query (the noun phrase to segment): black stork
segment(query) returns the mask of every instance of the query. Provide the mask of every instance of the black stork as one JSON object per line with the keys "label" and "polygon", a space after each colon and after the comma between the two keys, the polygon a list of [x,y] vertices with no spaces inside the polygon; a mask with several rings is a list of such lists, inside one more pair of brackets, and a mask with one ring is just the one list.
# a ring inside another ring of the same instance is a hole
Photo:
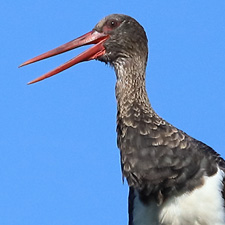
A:
{"label": "black stork", "polygon": [[115,69],[117,80],[116,84],[117,114],[117,142],[120,150],[122,173],[127,180],[129,187],[129,225],[225,225],[224,201],[225,193],[224,185],[225,181],[225,161],[212,148],[188,135],[161,118],[152,108],[147,95],[145,84],[145,75],[148,53],[147,38],[143,27],[134,19],[126,15],[112,14],[101,20],[92,31],[70,42],[50,51],[25,62],[22,66],[41,60],[84,45],[93,44],[93,46],[68,62],[32,81],[28,84],[34,83],[58,73],[80,62],[95,59],[109,64]]}

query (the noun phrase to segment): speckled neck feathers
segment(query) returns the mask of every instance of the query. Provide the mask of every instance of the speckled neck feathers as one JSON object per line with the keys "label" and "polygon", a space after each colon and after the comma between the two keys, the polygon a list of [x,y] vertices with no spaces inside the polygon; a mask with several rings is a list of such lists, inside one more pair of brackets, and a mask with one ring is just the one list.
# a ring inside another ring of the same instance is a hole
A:
{"label": "speckled neck feathers", "polygon": [[116,88],[116,96],[118,104],[118,116],[122,118],[129,116],[131,108],[134,106],[140,106],[147,113],[154,114],[149,101],[146,90],[145,83],[145,72],[146,62],[140,57],[135,57],[137,58],[119,60],[114,63],[114,67],[116,72],[117,77]]}

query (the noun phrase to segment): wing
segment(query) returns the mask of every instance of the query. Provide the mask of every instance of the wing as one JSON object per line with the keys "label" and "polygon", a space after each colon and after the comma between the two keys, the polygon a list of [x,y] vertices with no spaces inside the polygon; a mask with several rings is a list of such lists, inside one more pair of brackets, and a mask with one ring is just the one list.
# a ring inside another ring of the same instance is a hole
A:
{"label": "wing", "polygon": [[201,186],[203,183],[203,179],[201,179],[204,175],[211,176],[217,172],[218,165],[225,165],[224,161],[213,149],[201,142],[191,137],[182,131],[174,127],[165,121],[161,120],[158,118],[149,117],[149,118],[144,117],[137,121],[127,118],[127,122],[118,122],[117,133],[118,131],[118,146],[121,152],[121,162],[123,175],[127,178],[129,186],[138,191],[142,200],[146,200],[153,196],[160,205],[167,197],[180,192],[192,191],[195,188]]}

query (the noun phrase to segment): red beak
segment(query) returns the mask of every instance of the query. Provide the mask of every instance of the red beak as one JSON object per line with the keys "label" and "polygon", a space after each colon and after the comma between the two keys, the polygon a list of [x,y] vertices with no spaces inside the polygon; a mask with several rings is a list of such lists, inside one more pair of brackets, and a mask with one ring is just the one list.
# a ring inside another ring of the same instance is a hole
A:
{"label": "red beak", "polygon": [[18,67],[20,67],[39,61],[43,59],[51,57],[62,53],[76,48],[82,46],[90,44],[96,44],[76,57],[67,62],[60,66],[45,74],[29,82],[28,84],[31,84],[42,80],[52,76],[65,70],[78,63],[85,61],[96,59],[101,56],[105,54],[105,49],[103,45],[104,41],[110,37],[104,33],[100,33],[94,30],[82,36],[67,43],[47,52],[42,54],[27,61],[23,63]]}

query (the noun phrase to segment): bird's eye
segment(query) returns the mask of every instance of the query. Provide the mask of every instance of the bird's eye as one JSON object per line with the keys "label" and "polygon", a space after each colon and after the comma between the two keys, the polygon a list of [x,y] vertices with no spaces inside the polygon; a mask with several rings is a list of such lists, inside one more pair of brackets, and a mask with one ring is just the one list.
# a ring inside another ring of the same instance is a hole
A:
{"label": "bird's eye", "polygon": [[110,23],[111,27],[115,27],[116,26],[116,22],[115,21],[111,21],[111,25]]}
{"label": "bird's eye", "polygon": [[118,21],[114,20],[109,20],[107,23],[108,28],[113,29],[119,26],[119,25]]}

